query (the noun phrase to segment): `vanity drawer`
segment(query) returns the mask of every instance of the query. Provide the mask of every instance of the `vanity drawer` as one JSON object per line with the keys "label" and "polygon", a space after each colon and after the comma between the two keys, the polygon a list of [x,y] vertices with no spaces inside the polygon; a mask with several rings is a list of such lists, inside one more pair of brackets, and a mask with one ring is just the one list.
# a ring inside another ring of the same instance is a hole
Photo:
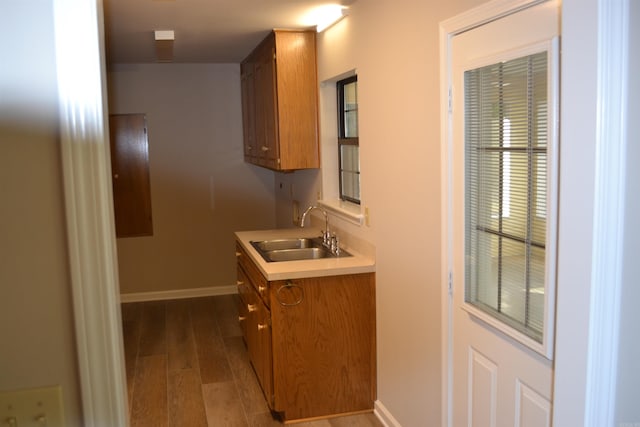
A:
{"label": "vanity drawer", "polygon": [[236,253],[238,264],[243,270],[249,280],[249,281],[259,295],[266,306],[270,308],[269,299],[269,284],[265,277],[262,274],[241,245],[237,244],[236,247]]}

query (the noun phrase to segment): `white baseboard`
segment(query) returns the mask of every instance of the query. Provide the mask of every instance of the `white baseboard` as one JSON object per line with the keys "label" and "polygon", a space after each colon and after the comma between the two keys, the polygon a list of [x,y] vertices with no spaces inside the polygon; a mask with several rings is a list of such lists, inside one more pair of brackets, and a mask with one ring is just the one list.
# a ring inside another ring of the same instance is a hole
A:
{"label": "white baseboard", "polygon": [[230,286],[225,286],[209,287],[186,289],[177,290],[159,291],[132,293],[126,293],[120,294],[120,302],[122,303],[165,300],[190,298],[222,295],[233,294],[237,293],[237,287],[232,285]]}
{"label": "white baseboard", "polygon": [[377,399],[374,404],[374,414],[381,422],[385,427],[402,427],[400,423],[396,420],[382,403]]}

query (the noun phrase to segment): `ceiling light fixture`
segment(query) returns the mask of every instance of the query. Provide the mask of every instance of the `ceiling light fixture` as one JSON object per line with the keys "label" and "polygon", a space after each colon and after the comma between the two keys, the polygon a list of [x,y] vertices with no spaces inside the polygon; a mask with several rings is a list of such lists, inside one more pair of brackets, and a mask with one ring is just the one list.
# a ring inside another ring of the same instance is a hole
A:
{"label": "ceiling light fixture", "polygon": [[154,30],[154,35],[156,47],[156,58],[157,62],[173,62],[173,46],[175,35],[173,30]]}
{"label": "ceiling light fixture", "polygon": [[348,15],[348,8],[341,5],[334,4],[332,5],[327,5],[316,8],[311,11],[308,16],[308,20],[315,24],[317,32],[319,33],[331,27]]}

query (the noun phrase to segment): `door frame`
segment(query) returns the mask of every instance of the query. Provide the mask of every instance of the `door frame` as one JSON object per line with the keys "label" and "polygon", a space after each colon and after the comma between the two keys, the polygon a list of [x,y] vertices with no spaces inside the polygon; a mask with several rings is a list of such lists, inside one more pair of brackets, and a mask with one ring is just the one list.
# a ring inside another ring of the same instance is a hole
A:
{"label": "door frame", "polygon": [[[561,116],[582,103],[593,107],[593,133],[581,139],[584,121],[564,121],[561,130],[561,156],[566,170],[561,169],[557,301],[553,425],[565,425],[569,421],[591,427],[612,424],[615,411],[621,279],[620,266],[624,255],[622,245],[624,234],[624,197],[626,129],[626,106],[628,31],[628,0],[594,0],[585,5],[581,0],[563,0],[562,11],[582,12],[576,19],[582,19],[584,12],[596,20],[565,25],[563,19],[562,35],[572,42],[565,51],[573,54],[580,64],[561,61],[564,76],[580,71],[579,65],[588,65],[596,83],[561,78],[562,98]],[[451,40],[458,34],[496,19],[542,3],[548,0],[494,0],[440,23],[441,168],[442,286],[442,425],[451,426],[453,405],[452,396],[452,278],[451,273],[453,264],[451,211],[452,207],[452,150],[451,89],[452,85]],[[570,229],[563,233],[563,226],[581,215],[586,226],[579,230]],[[597,55],[592,55],[585,47],[595,31],[597,42]],[[594,163],[579,164],[570,157],[581,157],[586,141],[588,157]],[[563,204],[563,195],[581,191],[587,195]],[[589,178],[594,173],[593,187],[581,187]],[[575,296],[581,294],[580,301],[576,303]],[[587,244],[579,233],[586,235]],[[582,267],[591,264],[591,270]]]}
{"label": "door frame", "polygon": [[61,157],[67,230],[67,242],[74,315],[78,370],[83,413],[83,425],[88,427],[129,425],[123,346],[112,190],[107,113],[106,78],[102,0],[53,0],[57,75]]}

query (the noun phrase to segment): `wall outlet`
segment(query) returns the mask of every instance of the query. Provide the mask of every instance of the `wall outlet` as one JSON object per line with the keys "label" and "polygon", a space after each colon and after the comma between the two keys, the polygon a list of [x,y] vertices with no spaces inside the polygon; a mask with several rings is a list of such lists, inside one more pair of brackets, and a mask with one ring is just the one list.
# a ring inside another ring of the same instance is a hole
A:
{"label": "wall outlet", "polygon": [[6,426],[11,427],[65,427],[63,415],[61,391],[59,386],[53,387],[15,391],[4,392],[0,393],[0,422],[2,427]]}

